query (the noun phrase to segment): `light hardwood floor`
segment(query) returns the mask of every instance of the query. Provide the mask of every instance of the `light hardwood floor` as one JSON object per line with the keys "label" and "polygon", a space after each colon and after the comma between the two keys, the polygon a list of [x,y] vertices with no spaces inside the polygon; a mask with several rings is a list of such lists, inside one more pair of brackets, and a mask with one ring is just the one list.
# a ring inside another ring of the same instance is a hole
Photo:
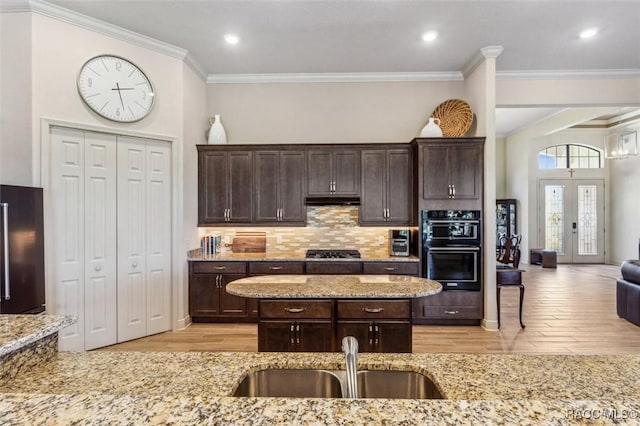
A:
{"label": "light hardwood floor", "polygon": [[[619,275],[619,267],[607,265],[561,265],[556,269],[546,269],[532,265],[520,265],[526,271],[522,277],[526,288],[524,303],[523,318],[526,328],[521,330],[518,320],[518,288],[507,288],[502,290],[501,330],[497,331],[486,331],[480,327],[436,326],[417,325],[413,327],[413,352],[515,353],[594,354],[640,354],[640,328],[616,316],[615,305],[615,280]],[[193,324],[184,331],[164,333],[108,347],[100,350],[145,351],[257,351],[257,324]]]}

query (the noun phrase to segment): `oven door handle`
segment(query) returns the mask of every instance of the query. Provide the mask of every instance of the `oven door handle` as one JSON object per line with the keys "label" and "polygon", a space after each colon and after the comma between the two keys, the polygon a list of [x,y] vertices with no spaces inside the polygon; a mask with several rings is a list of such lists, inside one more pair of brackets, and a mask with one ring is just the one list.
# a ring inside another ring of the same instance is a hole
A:
{"label": "oven door handle", "polygon": [[427,247],[426,250],[429,251],[479,251],[481,247]]}
{"label": "oven door handle", "polygon": [[430,224],[478,224],[481,222],[478,220],[464,220],[466,219],[458,220],[459,219],[453,220],[431,220],[429,219],[425,221],[425,223]]}

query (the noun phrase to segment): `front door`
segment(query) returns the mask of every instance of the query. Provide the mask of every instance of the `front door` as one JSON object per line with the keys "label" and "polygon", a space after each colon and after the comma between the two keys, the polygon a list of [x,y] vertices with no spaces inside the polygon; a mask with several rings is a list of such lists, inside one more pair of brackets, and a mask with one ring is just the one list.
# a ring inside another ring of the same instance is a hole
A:
{"label": "front door", "polygon": [[539,180],[539,194],[538,194],[540,210],[538,215],[540,222],[539,228],[540,236],[539,241],[543,242],[545,250],[556,250],[559,263],[604,263],[604,181],[599,179],[566,179],[564,180]]}

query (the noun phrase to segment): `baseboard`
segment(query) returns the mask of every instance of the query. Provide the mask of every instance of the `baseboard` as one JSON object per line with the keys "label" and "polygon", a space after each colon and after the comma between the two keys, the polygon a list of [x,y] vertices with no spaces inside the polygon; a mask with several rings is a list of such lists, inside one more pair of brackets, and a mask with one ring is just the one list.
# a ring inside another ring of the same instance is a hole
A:
{"label": "baseboard", "polygon": [[497,320],[491,320],[483,319],[481,325],[482,328],[488,331],[499,331],[498,324]]}
{"label": "baseboard", "polygon": [[176,324],[176,329],[173,331],[178,331],[186,329],[187,327],[191,325],[191,317],[188,315],[183,318],[178,320]]}

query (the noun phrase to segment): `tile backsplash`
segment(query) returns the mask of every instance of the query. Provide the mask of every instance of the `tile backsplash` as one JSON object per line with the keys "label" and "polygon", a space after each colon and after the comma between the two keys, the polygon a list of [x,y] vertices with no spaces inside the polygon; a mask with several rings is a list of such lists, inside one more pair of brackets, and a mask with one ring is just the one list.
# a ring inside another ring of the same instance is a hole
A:
{"label": "tile backsplash", "polygon": [[199,228],[200,236],[207,234],[220,234],[224,242],[231,243],[235,232],[251,230],[267,232],[267,251],[272,253],[283,252],[299,252],[302,256],[307,249],[329,249],[333,248],[348,249],[358,249],[363,254],[369,254],[386,253],[388,249],[388,230],[396,227],[359,227],[358,222],[358,206],[316,206],[307,208],[307,227],[239,227],[235,228],[225,227]]}

